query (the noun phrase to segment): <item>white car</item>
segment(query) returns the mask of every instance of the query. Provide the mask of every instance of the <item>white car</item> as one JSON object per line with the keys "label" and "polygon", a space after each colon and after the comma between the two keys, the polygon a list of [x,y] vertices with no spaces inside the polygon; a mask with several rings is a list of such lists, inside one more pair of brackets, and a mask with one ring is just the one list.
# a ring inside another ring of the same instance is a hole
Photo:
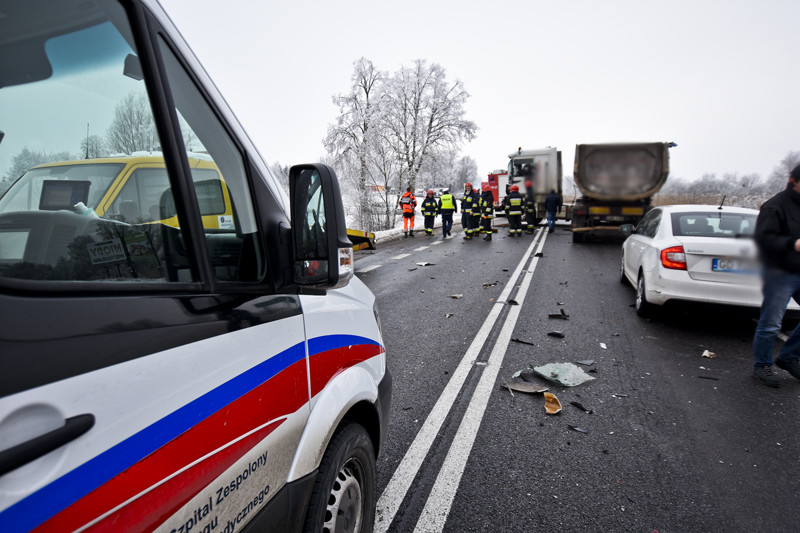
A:
{"label": "white car", "polygon": [[[712,303],[759,308],[762,302],[761,283],[756,247],[753,238],[758,211],[754,209],[705,205],[675,205],[657,207],[648,212],[635,229],[630,225],[623,226],[621,230],[630,235],[623,244],[620,272],[620,282],[629,281],[636,289],[635,309],[640,316],[647,316],[655,305],[660,306],[671,300]],[[797,305],[793,300],[789,308],[798,309]]]}

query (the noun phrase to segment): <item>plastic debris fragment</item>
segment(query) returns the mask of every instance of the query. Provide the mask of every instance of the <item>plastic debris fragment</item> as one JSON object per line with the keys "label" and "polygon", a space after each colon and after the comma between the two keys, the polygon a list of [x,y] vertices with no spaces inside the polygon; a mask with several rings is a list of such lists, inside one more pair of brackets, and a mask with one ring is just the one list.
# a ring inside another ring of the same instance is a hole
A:
{"label": "plastic debris fragment", "polygon": [[452,313],[447,313],[445,316],[445,318],[449,318],[451,317],[455,315]]}
{"label": "plastic debris fragment", "polygon": [[449,296],[451,297],[449,298],[456,299],[461,299],[463,296],[463,294],[454,294]]}
{"label": "plastic debris fragment", "polygon": [[418,263],[414,263],[418,266],[432,266],[436,265],[434,263],[426,262],[416,262]]}
{"label": "plastic debris fragment", "polygon": [[709,376],[699,375],[698,377],[703,379],[714,380],[719,380],[719,378],[711,376]]}
{"label": "plastic debris fragment", "polygon": [[579,367],[572,363],[551,363],[546,365],[533,368],[535,372],[546,379],[568,387],[576,386],[595,379],[594,377],[588,375]]}
{"label": "plastic debris fragment", "polygon": [[498,282],[496,281],[497,282],[489,283],[483,283],[483,288],[485,289],[491,287],[496,286]]}
{"label": "plastic debris fragment", "polygon": [[590,366],[594,364],[595,362],[595,360],[580,360],[575,362],[578,364],[580,364],[586,366]]}
{"label": "plastic debris fragment", "polygon": [[605,349],[607,349],[607,345],[604,343],[600,343],[600,345],[601,349],[607,350]]}
{"label": "plastic debris fragment", "polygon": [[516,300],[510,299],[507,302],[508,305],[519,305],[519,304]]}
{"label": "plastic debris fragment", "polygon": [[538,252],[533,256],[538,257],[543,257],[543,252]]}
{"label": "plastic debris fragment", "polygon": [[552,415],[558,414],[562,410],[562,406],[560,402],[554,394],[548,392],[544,392],[545,404],[546,413]]}
{"label": "plastic debris fragment", "polygon": [[626,394],[620,393],[616,393],[611,395],[614,397],[619,398],[626,398],[629,396]]}
{"label": "plastic debris fragment", "polygon": [[583,433],[588,433],[588,430],[584,428],[577,426],[572,425],[568,425],[569,428],[575,431]]}
{"label": "plastic debris fragment", "polygon": [[532,345],[530,346],[535,346],[535,344],[531,342],[527,341],[517,338],[512,338],[511,341],[523,344]]}
{"label": "plastic debris fragment", "polygon": [[593,414],[593,410],[586,407],[581,403],[577,401],[570,401],[570,404],[580,409],[589,414]]}
{"label": "plastic debris fragment", "polygon": [[716,358],[716,354],[714,352],[710,352],[710,351],[706,349],[702,354],[702,357],[707,358]]}
{"label": "plastic debris fragment", "polygon": [[551,314],[548,315],[549,318],[561,319],[565,319],[565,320],[569,318],[569,315],[565,312],[566,311],[562,308],[559,313]]}
{"label": "plastic debris fragment", "polygon": [[533,394],[537,394],[545,392],[549,390],[548,388],[535,383],[531,383],[518,380],[508,382],[504,382],[501,386],[511,391],[515,391]]}
{"label": "plastic debris fragment", "polygon": [[565,336],[565,334],[563,332],[559,331],[552,331],[547,333],[548,336],[559,338],[564,338]]}

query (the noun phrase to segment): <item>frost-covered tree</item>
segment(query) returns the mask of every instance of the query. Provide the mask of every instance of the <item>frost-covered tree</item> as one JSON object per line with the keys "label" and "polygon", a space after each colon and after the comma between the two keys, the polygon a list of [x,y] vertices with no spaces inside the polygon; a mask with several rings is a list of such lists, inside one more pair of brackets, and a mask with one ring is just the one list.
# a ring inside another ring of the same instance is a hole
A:
{"label": "frost-covered tree", "polygon": [[478,180],[478,171],[476,162],[471,156],[464,156],[457,160],[455,169],[456,187],[461,187],[464,183],[471,182],[475,187]]}
{"label": "frost-covered tree", "polygon": [[81,140],[79,150],[80,157],[90,159],[102,157],[106,156],[105,145],[103,138],[95,134]]}
{"label": "frost-covered tree", "polygon": [[787,183],[789,174],[794,167],[800,164],[800,151],[789,151],[784,157],[773,169],[767,178],[766,188],[768,192],[774,194],[785,188]]}
{"label": "frost-covered tree", "polygon": [[140,92],[131,92],[117,104],[112,122],[108,129],[106,137],[106,145],[110,151],[125,154],[131,154],[138,151],[150,151],[157,150],[161,147],[155,130],[155,126],[147,95]]}
{"label": "frost-covered tree", "polygon": [[14,181],[30,169],[35,166],[46,163],[58,161],[62,161],[74,159],[73,155],[68,152],[61,152],[49,154],[43,151],[34,151],[25,146],[19,153],[12,158],[11,165],[6,174],[0,182],[0,193],[4,192]]}
{"label": "frost-covered tree", "polygon": [[354,171],[357,196],[356,220],[359,228],[370,229],[372,218],[372,206],[367,186],[370,176],[370,160],[374,146],[379,135],[379,123],[381,119],[380,104],[381,97],[380,84],[384,76],[367,58],[362,58],[355,62],[351,88],[347,93],[334,96],[333,101],[339,108],[340,114],[336,124],[329,127],[327,135],[323,142],[328,152],[334,155],[337,165],[341,165]]}
{"label": "frost-covered tree", "polygon": [[460,81],[448,82],[444,68],[437,64],[428,64],[424,59],[415,60],[413,67],[404,67],[387,80],[386,107],[386,125],[390,130],[392,147],[402,162],[408,185],[415,189],[420,169],[440,152],[456,151],[464,140],[473,140],[477,127],[474,122],[465,119],[464,105],[469,96]]}

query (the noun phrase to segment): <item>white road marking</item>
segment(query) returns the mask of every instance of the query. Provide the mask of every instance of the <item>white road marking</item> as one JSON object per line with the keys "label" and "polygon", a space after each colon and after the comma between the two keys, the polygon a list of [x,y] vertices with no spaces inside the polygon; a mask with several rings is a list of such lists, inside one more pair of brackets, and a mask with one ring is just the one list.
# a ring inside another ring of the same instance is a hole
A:
{"label": "white road marking", "polygon": [[[374,528],[374,533],[383,533],[387,531],[431,447],[442,425],[453,405],[473,365],[505,305],[505,303],[516,283],[508,283],[492,308],[439,398],[398,466],[380,497],[377,504],[376,521]],[[525,265],[530,258],[536,242],[535,238],[509,279],[516,281]]]}
{"label": "white road marking", "polygon": [[438,240],[431,243],[431,246],[439,245],[442,244],[443,241],[442,240]]}
{"label": "white road marking", "polygon": [[370,272],[371,271],[381,267],[383,265],[377,264],[375,264],[355,271],[357,274],[362,273]]}
{"label": "white road marking", "polygon": [[407,253],[404,253],[391,258],[393,260],[398,260],[403,259],[410,256],[412,254]]}
{"label": "white road marking", "polygon": [[416,252],[422,251],[430,247],[428,246],[422,246],[413,250]]}
{"label": "white road marking", "polygon": [[[519,305],[511,307],[489,358],[487,367],[483,372],[475,390],[431,492],[415,528],[415,532],[439,532],[443,530],[468,459],[475,441],[486,408],[516,324],[539,257],[533,257],[515,298]],[[544,232],[537,252],[541,250],[547,235]]]}

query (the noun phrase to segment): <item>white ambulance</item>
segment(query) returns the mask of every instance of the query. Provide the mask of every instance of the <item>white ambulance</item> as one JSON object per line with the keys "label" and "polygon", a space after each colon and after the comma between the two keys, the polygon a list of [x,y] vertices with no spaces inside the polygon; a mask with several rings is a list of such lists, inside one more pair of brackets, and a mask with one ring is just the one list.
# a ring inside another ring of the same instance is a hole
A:
{"label": "white ambulance", "polygon": [[[220,95],[160,6],[152,0],[14,0],[0,3],[0,180],[0,191],[14,182],[0,200],[0,531],[158,531],[162,532],[315,531],[372,532],[376,498],[375,459],[386,436],[391,384],[374,296],[353,274],[352,248],[346,233],[341,195],[333,169],[319,163],[292,167],[288,194],[272,175]],[[311,76],[291,83],[319,83]],[[198,161],[206,161],[207,172],[198,172]]]}

